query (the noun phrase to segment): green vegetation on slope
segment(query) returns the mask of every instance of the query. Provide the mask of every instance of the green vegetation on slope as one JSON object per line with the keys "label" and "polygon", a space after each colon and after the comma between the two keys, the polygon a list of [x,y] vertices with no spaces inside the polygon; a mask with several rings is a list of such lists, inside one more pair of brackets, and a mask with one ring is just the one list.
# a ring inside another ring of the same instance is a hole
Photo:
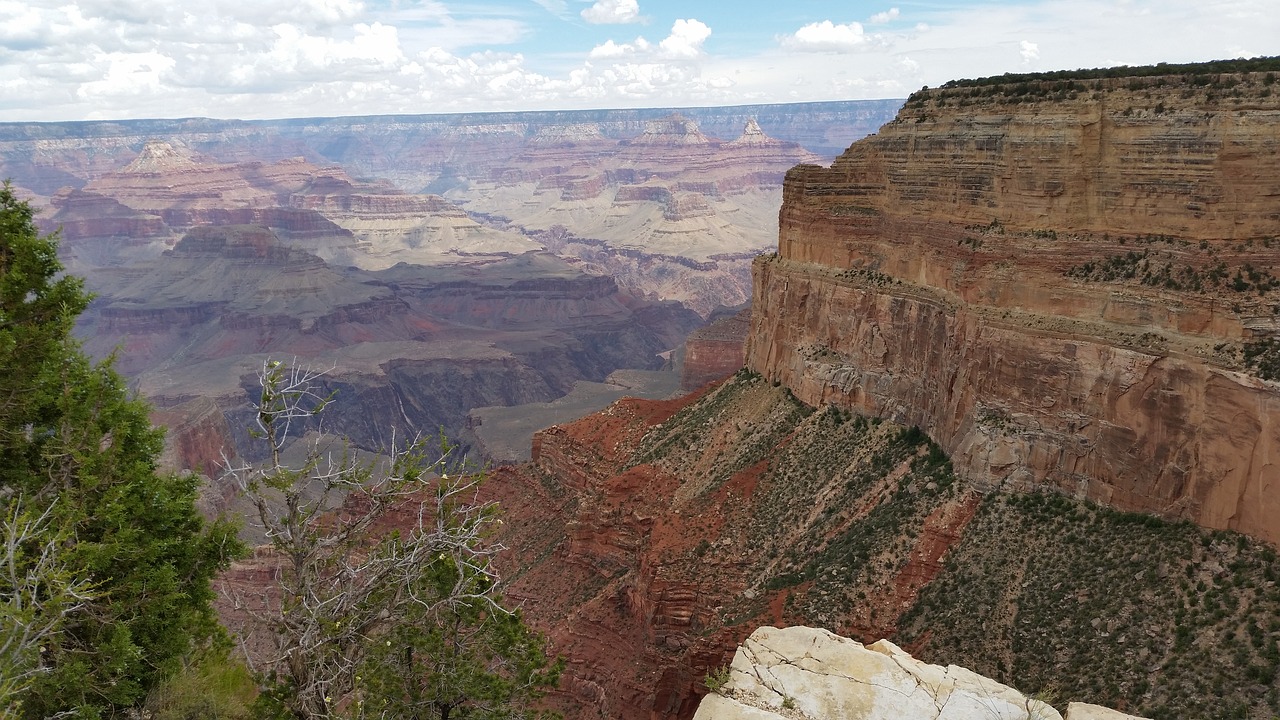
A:
{"label": "green vegetation on slope", "polygon": [[[701,400],[681,410],[646,437],[643,446],[635,453],[633,464],[652,463],[663,465],[679,465],[692,463],[705,456],[707,448],[717,445],[715,436],[725,435],[728,426],[734,441],[720,443],[716,461],[709,466],[703,491],[715,488],[736,473],[765,459],[799,421],[812,412],[811,408],[797,401],[787,389],[774,387],[766,400],[749,391],[763,389],[767,385],[758,374],[740,371],[732,380]],[[768,404],[768,411],[762,419],[748,423],[738,422],[734,419],[749,414],[740,407],[744,402]]]}
{"label": "green vegetation on slope", "polygon": [[[1280,569],[1272,547],[1241,535],[1102,507],[1050,491],[1029,494],[995,491],[979,495],[955,477],[946,455],[917,429],[860,417],[833,406],[812,413],[786,393],[745,370],[650,433],[645,458],[678,474],[724,459],[726,466],[756,478],[749,504],[736,503],[722,536],[751,549],[745,593],[727,602],[718,615],[725,626],[758,624],[781,593],[785,622],[818,625],[871,642],[884,632],[927,662],[962,665],[1028,692],[1050,691],[1062,698],[1111,706],[1159,719],[1271,717],[1280,711]],[[741,450],[712,442],[727,432],[754,433],[774,441],[762,467],[740,460]],[[940,566],[907,568],[926,538],[951,545]],[[692,559],[716,557],[710,544],[694,552]],[[711,485],[699,498],[717,503]]]}
{"label": "green vegetation on slope", "polygon": [[1056,688],[1060,695],[1127,709],[1156,718],[1244,718],[1280,712],[1280,588],[1275,587],[1280,570],[1272,547],[1235,533],[1205,530],[1184,522],[1170,522],[1147,515],[1115,511],[1053,493],[1019,495],[992,492],[947,560],[943,574],[927,588],[904,620],[902,638],[934,661],[956,662],[1029,690]]}
{"label": "green vegetation on slope", "polygon": [[882,622],[864,600],[894,578],[907,561],[910,547],[926,517],[945,501],[954,498],[956,486],[947,459],[918,429],[871,421],[828,406],[803,427],[772,463],[769,482],[764,485],[751,530],[752,544],[769,548],[795,518],[807,516],[807,532],[774,549],[783,557],[766,586],[774,590],[808,583],[806,591],[790,599],[790,610],[829,627]]}
{"label": "green vegetation on slope", "polygon": [[[933,91],[926,87],[912,94],[903,105],[907,109],[922,109],[932,102],[941,107],[950,101],[961,107],[975,103],[1000,105],[1050,101],[1073,101],[1082,96],[1097,100],[1105,90],[1119,89],[1145,93],[1154,88],[1181,88],[1179,94],[1182,99],[1198,98],[1206,102],[1215,102],[1228,98],[1237,104],[1247,97],[1266,98],[1271,96],[1280,77],[1280,56],[1245,60],[1229,60],[1188,64],[1163,64],[1134,67],[1125,66],[1002,75],[949,81]],[[1160,116],[1169,109],[1161,102],[1150,109],[1154,115]],[[1122,113],[1126,117],[1134,115],[1135,109],[1131,107]]]}

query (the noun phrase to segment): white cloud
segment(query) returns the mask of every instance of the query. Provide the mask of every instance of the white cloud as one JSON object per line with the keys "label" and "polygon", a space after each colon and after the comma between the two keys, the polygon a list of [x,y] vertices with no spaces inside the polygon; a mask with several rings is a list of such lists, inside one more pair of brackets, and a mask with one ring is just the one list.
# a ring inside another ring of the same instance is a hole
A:
{"label": "white cloud", "polygon": [[81,98],[90,101],[102,98],[114,99],[123,96],[132,96],[154,93],[160,90],[164,75],[173,69],[175,63],[173,59],[157,53],[141,53],[135,54],[111,53],[98,55],[98,63],[106,68],[100,78],[80,85],[78,93]]}
{"label": "white cloud", "polygon": [[588,52],[588,57],[594,59],[623,57],[648,52],[652,46],[643,37],[639,37],[632,43],[617,44],[612,40],[608,40],[604,43],[593,48]]}
{"label": "white cloud", "polygon": [[640,21],[639,8],[637,0],[596,0],[593,5],[581,11],[581,16],[588,22],[594,24],[626,24]]}
{"label": "white cloud", "polygon": [[892,21],[898,18],[900,14],[899,10],[896,6],[886,11],[880,12],[873,15],[869,18],[868,22],[872,24],[884,24]]}
{"label": "white cloud", "polygon": [[712,33],[710,27],[695,19],[677,19],[673,25],[670,34],[655,46],[641,36],[631,43],[619,43],[609,40],[592,48],[587,55],[591,59],[605,59],[629,57],[644,55],[656,60],[666,60],[685,61],[697,59],[703,54],[703,44]]}
{"label": "white cloud", "polygon": [[803,26],[792,35],[782,38],[783,47],[808,52],[848,52],[860,49],[870,42],[871,37],[866,34],[862,25],[856,21],[845,24],[835,24],[829,19]]}
{"label": "white cloud", "polygon": [[1035,61],[1039,59],[1040,53],[1038,44],[1024,40],[1019,43],[1019,50],[1023,65],[1028,66]]}
{"label": "white cloud", "polygon": [[380,23],[369,25],[359,23],[354,26],[354,36],[349,40],[336,40],[332,38],[305,34],[293,25],[281,24],[273,28],[278,37],[267,57],[270,64],[286,74],[328,72],[340,68],[374,71],[386,71],[397,67],[403,59],[399,46],[397,29]]}
{"label": "white cloud", "polygon": [[[213,7],[217,9],[219,15],[234,18],[238,21],[256,25],[263,24],[276,24],[284,22],[308,28],[324,28],[349,23],[363,16],[366,8],[360,0],[256,0],[247,3],[242,0],[214,0]],[[425,3],[429,7],[435,4]]]}
{"label": "white cloud", "polygon": [[[597,6],[586,0],[535,0],[504,12],[498,5],[445,0],[75,0],[0,0],[0,121],[176,116],[257,117],[773,102],[903,96],[922,85],[1019,70],[1094,67],[1112,63],[1186,62],[1267,52],[1280,36],[1280,16],[1271,0],[1020,0],[972,5],[949,3],[911,6],[909,22],[890,8],[867,18],[866,25],[802,16],[791,35],[744,41],[745,26],[734,29],[733,45],[756,49],[729,54],[703,21],[664,17],[665,37],[606,40],[608,25],[585,27],[578,11]],[[815,62],[814,52],[857,53],[857,62]],[[537,49],[538,40],[555,42],[553,53]],[[806,3],[793,3],[795,13],[809,12]],[[569,31],[568,42],[550,30]]]}
{"label": "white cloud", "polygon": [[668,58],[694,58],[702,54],[702,46],[705,41],[712,33],[711,29],[703,23],[695,19],[677,19],[673,25],[670,35],[659,44],[660,51]]}

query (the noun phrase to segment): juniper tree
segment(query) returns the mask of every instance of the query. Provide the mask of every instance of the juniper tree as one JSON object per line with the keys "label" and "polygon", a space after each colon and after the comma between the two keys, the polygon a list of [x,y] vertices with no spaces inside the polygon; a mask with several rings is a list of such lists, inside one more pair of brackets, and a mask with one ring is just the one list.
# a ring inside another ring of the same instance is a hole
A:
{"label": "juniper tree", "polygon": [[[19,651],[0,660],[22,669],[25,687],[1,700],[5,713],[38,719],[62,714],[88,718],[115,714],[142,701],[149,689],[177,668],[186,654],[219,634],[209,581],[240,547],[227,523],[206,524],[195,510],[198,478],[157,472],[164,434],[150,424],[146,403],[130,398],[110,359],[93,363],[70,333],[90,298],[79,279],[62,274],[55,237],[39,235],[30,205],[17,199],[7,182],[0,191],[0,514],[11,542],[0,582],[0,638],[28,638],[9,647]],[[31,653],[29,630],[42,628],[40,645]]]}

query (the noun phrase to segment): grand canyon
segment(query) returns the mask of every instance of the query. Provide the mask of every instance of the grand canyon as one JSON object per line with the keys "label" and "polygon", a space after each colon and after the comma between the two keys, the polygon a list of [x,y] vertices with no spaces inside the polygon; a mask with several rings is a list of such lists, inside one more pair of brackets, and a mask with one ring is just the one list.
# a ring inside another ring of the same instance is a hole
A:
{"label": "grand canyon", "polygon": [[582,413],[617,397],[621,388],[652,396],[670,393],[670,371],[606,382],[614,370],[660,371],[689,332],[722,307],[740,306],[750,298],[750,259],[774,243],[783,174],[796,163],[818,161],[892,117],[896,101],[707,109],[393,117],[251,123],[203,120],[73,124],[13,124],[0,127],[0,172],[39,208],[41,227],[59,230],[67,270],[85,276],[98,298],[80,324],[87,349],[100,357],[110,353],[171,429],[172,462],[180,467],[213,469],[224,449],[243,448],[247,393],[242,379],[270,353],[333,370],[327,381],[344,396],[343,410],[328,422],[363,447],[376,448],[394,428],[442,428],[482,449],[486,438],[526,458],[531,425],[514,442],[483,426],[484,409],[553,401],[578,387]]}
{"label": "grand canyon", "polygon": [[[93,354],[111,354],[169,429],[168,462],[204,472],[246,448],[254,367],[270,356],[330,369],[323,382],[340,397],[324,429],[376,450],[394,427],[446,430],[495,461],[484,491],[504,507],[502,587],[568,664],[550,704],[570,717],[691,718],[708,680],[759,627],[811,625],[929,663],[959,665],[1043,698],[1104,705],[1156,719],[1268,717],[1280,712],[1280,510],[1275,499],[1280,328],[1275,269],[1280,244],[1280,63],[1274,60],[959,80],[900,101],[706,109],[262,122],[180,121],[0,126],[0,171],[39,208],[44,228],[61,228],[64,261],[99,294],[77,331]],[[266,573],[261,557],[233,566],[223,585],[249,587]],[[235,507],[235,492],[209,474],[208,509]]]}

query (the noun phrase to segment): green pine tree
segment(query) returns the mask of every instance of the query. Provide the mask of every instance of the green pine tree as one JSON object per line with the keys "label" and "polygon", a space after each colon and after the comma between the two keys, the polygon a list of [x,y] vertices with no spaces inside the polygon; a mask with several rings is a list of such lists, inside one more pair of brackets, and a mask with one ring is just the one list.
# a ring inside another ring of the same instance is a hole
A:
{"label": "green pine tree", "polygon": [[[241,549],[230,524],[204,522],[195,509],[197,478],[157,472],[156,461],[163,447],[163,432],[150,425],[146,403],[130,398],[110,359],[96,364],[83,353],[70,330],[90,299],[79,279],[62,274],[55,237],[39,236],[29,204],[18,200],[7,183],[0,192],[0,505],[6,517],[21,517],[21,509],[48,508],[48,521],[39,526],[41,534],[17,546],[9,580],[0,577],[0,603],[22,597],[21,579],[40,567],[41,549],[54,548],[54,586],[76,590],[78,594],[44,610],[56,618],[36,655],[14,655],[10,660],[31,672],[26,689],[0,700],[0,711],[15,717],[41,718],[63,713],[82,718],[111,717],[142,702],[151,688],[177,670],[191,650],[219,636],[210,581]],[[12,636],[26,615],[0,612],[0,638]]]}

